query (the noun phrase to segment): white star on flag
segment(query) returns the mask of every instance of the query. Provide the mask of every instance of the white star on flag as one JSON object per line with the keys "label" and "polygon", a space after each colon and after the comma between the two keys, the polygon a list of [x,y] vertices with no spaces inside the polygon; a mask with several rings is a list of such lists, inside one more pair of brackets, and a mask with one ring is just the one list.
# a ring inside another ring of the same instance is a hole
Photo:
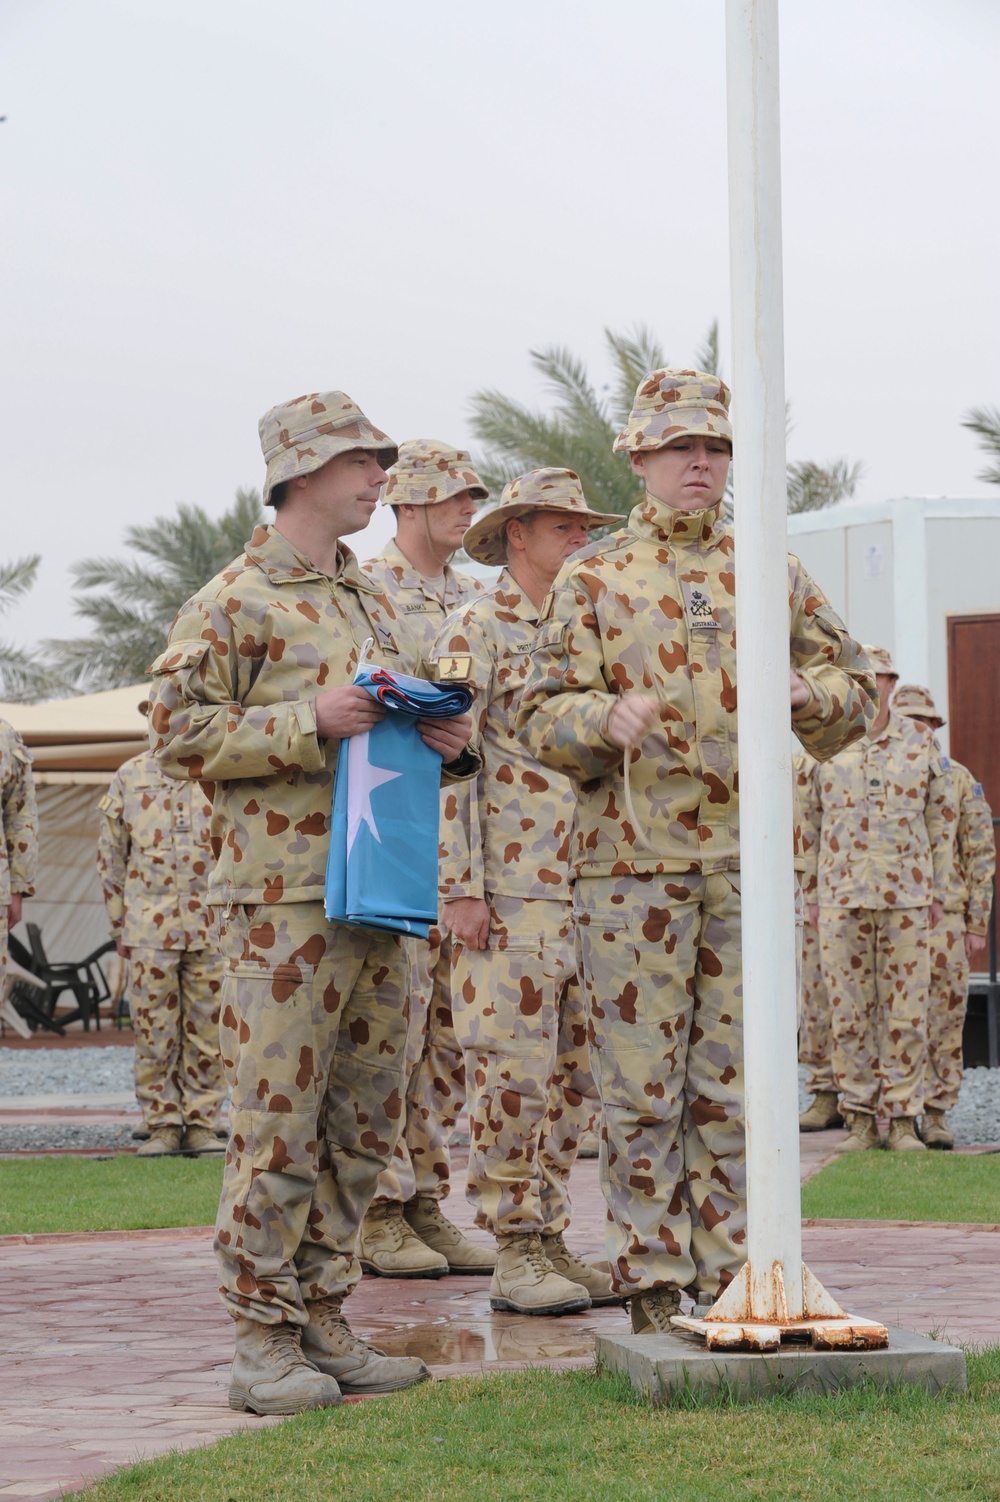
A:
{"label": "white star on flag", "polygon": [[362,823],[367,824],[373,837],[378,843],[382,843],[371,805],[371,794],[376,788],[401,776],[402,772],[383,769],[373,765],[368,758],[369,742],[369,732],[350,737],[348,744],[348,779],[350,799],[348,810],[347,833],[347,854],[350,855]]}

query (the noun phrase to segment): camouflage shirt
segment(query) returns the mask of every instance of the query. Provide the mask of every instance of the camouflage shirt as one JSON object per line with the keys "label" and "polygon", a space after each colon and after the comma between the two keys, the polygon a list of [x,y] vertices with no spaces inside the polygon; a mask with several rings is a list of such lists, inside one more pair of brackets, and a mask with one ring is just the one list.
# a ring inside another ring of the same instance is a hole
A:
{"label": "camouflage shirt", "polygon": [[984,797],[982,788],[962,764],[942,755],[939,760],[949,786],[951,803],[957,815],[949,827],[951,857],[944,886],[935,892],[946,911],[961,912],[965,915],[967,931],[979,935],[987,934],[992,903],[992,887],[995,870],[995,844],[991,810]]}
{"label": "camouflage shirt", "polygon": [[442,824],[441,886],[447,898],[480,897],[493,893],[525,899],[569,899],[571,895],[569,863],[571,833],[576,802],[576,789],[568,778],[541,766],[515,735],[514,722],[521,691],[529,672],[538,611],[505,570],[494,588],[450,616],[438,636],[433,658],[468,655],[471,659],[470,680],[476,689],[474,746],[482,755],[483,767],[476,778],[446,791]]}
{"label": "camouflage shirt", "polygon": [[21,738],[8,722],[0,719],[0,803],[2,807],[3,839],[0,849],[0,906],[9,906],[12,894],[33,895],[37,857],[38,825],[31,757]]}
{"label": "camouflage shirt", "polygon": [[927,906],[944,886],[951,860],[949,827],[954,821],[949,788],[932,735],[914,721],[890,710],[887,724],[877,739],[863,738],[812,772],[807,820],[821,831],[809,859],[808,899],[826,907],[882,909]]}
{"label": "camouflage shirt", "polygon": [[[574,864],[578,872],[596,876],[646,872],[717,871],[739,865],[734,542],[731,530],[719,522],[718,507],[696,513],[676,512],[649,494],[631,513],[627,527],[579,551],[565,566],[543,608],[517,724],[531,751],[547,766],[563,772],[579,784]],[[790,659],[810,689],[810,702],[791,713],[792,729],[813,754],[824,759],[863,735],[875,708],[875,685],[864,656],[797,559],[789,557]],[[626,810],[622,752],[606,737],[608,719],[619,694],[631,690],[657,694],[660,723],[630,755],[632,802],[653,848],[642,849]]]}
{"label": "camouflage shirt", "polygon": [[[398,671],[417,672],[419,653],[390,602],[361,571],[352,552],[341,544],[334,577],[314,568],[274,527],[259,527],[242,555],[182,607],[171,631],[167,649],[152,665],[151,745],[160,765],[171,775],[212,783],[212,846],[216,864],[209,883],[209,901],[216,904],[323,900],[334,777],[340,741],[317,736],[314,701],[319,691],[351,684],[366,637],[375,638],[374,659]],[[442,775],[469,775],[479,761],[465,756]]]}
{"label": "camouflage shirt", "polygon": [[378,557],[365,561],[361,566],[363,572],[391,603],[397,615],[404,620],[408,634],[416,643],[423,659],[429,658],[436,638],[446,616],[483,590],[479,581],[446,565],[443,572],[440,590],[432,591],[428,582],[409,561],[394,542],[390,542]]}
{"label": "camouflage shirt", "polygon": [[213,862],[209,845],[212,806],[199,783],[166,776],[148,751],[127,760],[113,777],[108,794],[97,804],[104,817],[99,828],[97,861],[107,913],[114,936],[129,947],[197,950],[213,947],[213,919],[208,907],[208,875]]}

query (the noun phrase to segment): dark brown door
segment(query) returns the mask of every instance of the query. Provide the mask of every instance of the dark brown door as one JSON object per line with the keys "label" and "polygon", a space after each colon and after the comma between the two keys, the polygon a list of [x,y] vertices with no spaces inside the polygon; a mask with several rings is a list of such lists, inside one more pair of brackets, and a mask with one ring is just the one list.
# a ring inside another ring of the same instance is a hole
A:
{"label": "dark brown door", "polygon": [[949,732],[949,745],[955,759],[965,765],[982,785],[994,816],[1000,815],[1000,614],[948,616]]}

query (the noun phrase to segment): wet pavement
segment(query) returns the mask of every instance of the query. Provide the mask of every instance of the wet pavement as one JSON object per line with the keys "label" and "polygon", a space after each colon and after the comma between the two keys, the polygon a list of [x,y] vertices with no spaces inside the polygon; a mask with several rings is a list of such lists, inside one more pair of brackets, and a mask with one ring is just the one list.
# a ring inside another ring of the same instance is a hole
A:
{"label": "wet pavement", "polygon": [[[275,1422],[232,1413],[225,1404],[232,1328],[219,1302],[209,1228],[0,1239],[3,1305],[0,1315],[0,1498],[49,1498],[134,1459],[201,1445],[241,1428]],[[804,1226],[805,1258],[814,1271],[851,1312],[962,1342],[1000,1342],[1000,1228],[815,1221]],[[439,1378],[537,1365],[584,1368],[592,1361],[594,1334],[627,1330],[627,1314],[616,1307],[558,1319],[533,1319],[489,1312],[487,1277],[394,1280],[366,1277],[350,1300],[349,1315],[355,1331],[394,1353],[421,1355]],[[575,1221],[567,1239],[574,1250],[598,1261],[602,1255],[604,1213],[595,1160],[577,1163],[572,1180]],[[805,1174],[822,1165],[843,1134],[824,1133],[802,1138]],[[447,1211],[474,1239],[481,1239],[464,1198],[452,1196]],[[461,1182],[464,1154],[455,1153],[456,1179]]]}

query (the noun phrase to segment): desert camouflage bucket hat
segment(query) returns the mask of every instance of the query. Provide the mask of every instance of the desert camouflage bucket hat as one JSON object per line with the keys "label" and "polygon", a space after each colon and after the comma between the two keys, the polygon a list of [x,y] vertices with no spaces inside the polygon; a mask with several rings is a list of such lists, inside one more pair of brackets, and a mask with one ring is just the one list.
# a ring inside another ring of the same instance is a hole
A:
{"label": "desert camouflage bucket hat", "polygon": [[906,716],[924,718],[930,720],[935,728],[939,728],[946,723],[937,711],[930,690],[923,686],[914,684],[898,684],[891,701],[893,709]]}
{"label": "desert camouflage bucket hat", "polygon": [[337,455],[359,449],[375,453],[383,469],[395,464],[398,448],[386,434],[374,426],[351,398],[343,391],[306,394],[272,408],[261,417],[258,424],[262,450],[267,468],[262,499],[267,503],[275,486],[282,482],[317,470]]}
{"label": "desert camouflage bucket hat", "polygon": [[388,481],[383,487],[380,499],[385,504],[434,505],[468,489],[475,500],[486,500],[489,492],[474,468],[470,454],[440,441],[426,439],[406,441],[399,446],[398,458],[390,470]]}
{"label": "desert camouflage bucket hat", "polygon": [[663,447],[686,435],[725,438],[732,444],[732,429],[728,414],[731,392],[716,375],[684,369],[668,368],[649,372],[639,384],[625,431],[618,434],[613,446],[613,452],[636,452]]}
{"label": "desert camouflage bucket hat", "polygon": [[578,475],[569,469],[545,468],[532,471],[511,481],[505,486],[499,504],[480,516],[465,533],[463,545],[470,557],[485,564],[502,565],[506,560],[505,525],[507,521],[534,511],[556,510],[574,513],[590,528],[623,522],[623,517],[617,513],[598,513],[589,507]]}
{"label": "desert camouflage bucket hat", "polygon": [[873,645],[863,645],[862,650],[868,659],[873,672],[881,675],[898,677],[898,673],[893,664],[890,652],[885,648]]}

